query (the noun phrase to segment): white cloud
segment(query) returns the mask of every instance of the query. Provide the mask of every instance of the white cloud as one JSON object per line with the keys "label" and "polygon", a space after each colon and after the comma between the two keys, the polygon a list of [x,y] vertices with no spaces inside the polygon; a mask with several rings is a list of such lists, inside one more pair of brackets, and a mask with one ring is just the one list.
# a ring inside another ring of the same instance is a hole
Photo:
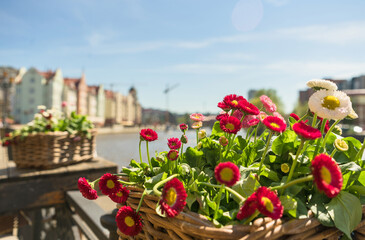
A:
{"label": "white cloud", "polygon": [[276,71],[284,74],[303,75],[311,75],[318,78],[325,77],[341,78],[347,79],[352,77],[358,75],[365,73],[365,62],[355,62],[333,61],[284,61],[280,62],[272,63],[264,65],[264,69]]}

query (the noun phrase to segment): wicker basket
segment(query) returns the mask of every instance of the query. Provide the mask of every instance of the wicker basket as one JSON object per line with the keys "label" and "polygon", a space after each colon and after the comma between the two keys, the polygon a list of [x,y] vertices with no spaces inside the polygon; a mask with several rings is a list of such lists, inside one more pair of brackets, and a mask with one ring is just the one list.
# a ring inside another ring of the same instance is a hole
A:
{"label": "wicker basket", "polygon": [[60,132],[40,133],[28,136],[23,139],[19,136],[14,139],[16,144],[13,144],[11,149],[12,157],[18,168],[39,168],[48,169],[71,164],[83,161],[87,161],[92,159],[95,151],[95,140],[96,132],[94,129],[91,133],[91,138],[89,139],[85,137],[79,137],[75,135],[70,135],[66,132]]}
{"label": "wicker basket", "polygon": [[[337,229],[323,226],[310,212],[308,218],[291,220],[287,219],[272,220],[271,218],[260,218],[255,220],[252,225],[233,225],[217,228],[202,215],[192,212],[186,209],[174,218],[163,218],[156,214],[155,207],[160,198],[150,195],[145,195],[143,204],[140,209],[140,213],[142,217],[144,226],[142,231],[134,238],[125,235],[118,230],[119,240],[124,239],[164,239],[182,239],[186,240],[195,239],[238,239],[242,240],[247,239],[253,240],[260,239],[299,239],[338,239],[343,234]],[[130,194],[126,204],[136,209],[142,195],[143,189],[131,186],[128,187]],[[363,214],[361,223],[357,226],[354,232],[354,239],[358,239],[365,240],[365,205],[362,209]],[[118,204],[119,209],[122,205]]]}

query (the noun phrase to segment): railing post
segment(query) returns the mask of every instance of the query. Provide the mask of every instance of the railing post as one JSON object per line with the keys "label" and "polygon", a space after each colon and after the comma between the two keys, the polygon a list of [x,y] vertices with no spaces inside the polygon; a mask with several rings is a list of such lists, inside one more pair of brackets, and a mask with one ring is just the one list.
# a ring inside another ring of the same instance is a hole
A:
{"label": "railing post", "polygon": [[115,219],[118,210],[117,208],[113,210],[111,214],[106,214],[101,216],[100,220],[101,224],[104,228],[108,229],[109,233],[109,239],[112,240],[118,240],[119,237],[117,233],[117,227]]}

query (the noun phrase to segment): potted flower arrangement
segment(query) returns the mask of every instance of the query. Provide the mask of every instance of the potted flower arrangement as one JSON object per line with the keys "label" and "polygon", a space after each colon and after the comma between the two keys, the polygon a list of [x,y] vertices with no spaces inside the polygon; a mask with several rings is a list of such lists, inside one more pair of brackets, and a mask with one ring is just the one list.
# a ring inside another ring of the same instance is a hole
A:
{"label": "potted flower arrangement", "polygon": [[18,167],[52,168],[58,166],[70,164],[81,161],[91,160],[93,158],[95,146],[95,138],[96,132],[92,123],[86,116],[77,114],[73,112],[68,116],[61,112],[55,109],[48,109],[44,106],[38,106],[39,112],[34,115],[34,119],[23,127],[8,134],[2,140],[2,146],[11,146],[10,150],[12,158]]}
{"label": "potted flower arrangement", "polygon": [[[350,239],[354,237],[360,239],[365,238],[365,170],[365,162],[362,158],[365,145],[352,137],[341,137],[341,130],[337,125],[343,118],[356,118],[350,99],[345,93],[338,91],[334,83],[324,80],[312,80],[306,84],[315,90],[308,103],[309,109],[305,115],[300,117],[293,113],[287,121],[276,111],[276,106],[268,96],[261,96],[262,110],[255,106],[242,97],[234,94],[226,96],[218,105],[223,111],[218,117],[209,137],[201,128],[204,118],[202,114],[193,114],[189,117],[194,121],[191,127],[196,130],[196,139],[188,139],[197,142],[196,147],[183,148],[188,140],[185,134],[188,127],[185,123],[180,125],[182,133],[181,137],[167,139],[166,151],[157,154],[151,158],[149,154],[149,144],[158,139],[157,133],[151,129],[143,129],[140,133],[139,150],[145,142],[147,150],[147,161],[143,162],[140,150],[140,161],[131,160],[129,167],[124,167],[120,174],[115,175],[107,173],[93,182],[81,177],[77,183],[83,196],[89,199],[97,199],[96,187],[116,202],[119,209],[116,220],[121,239],[134,237],[140,239],[327,239]],[[241,128],[246,128],[245,137],[238,134]],[[266,128],[262,133],[257,132],[259,124]]]}

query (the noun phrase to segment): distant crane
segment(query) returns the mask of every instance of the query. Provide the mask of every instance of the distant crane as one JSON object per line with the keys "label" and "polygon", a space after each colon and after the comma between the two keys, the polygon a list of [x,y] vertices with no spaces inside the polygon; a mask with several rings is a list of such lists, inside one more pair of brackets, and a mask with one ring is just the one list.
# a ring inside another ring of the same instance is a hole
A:
{"label": "distant crane", "polygon": [[178,87],[180,85],[177,83],[174,85],[170,87],[167,83],[165,90],[164,89],[163,93],[166,94],[166,129],[168,129],[169,125],[169,98],[168,96],[170,91]]}

